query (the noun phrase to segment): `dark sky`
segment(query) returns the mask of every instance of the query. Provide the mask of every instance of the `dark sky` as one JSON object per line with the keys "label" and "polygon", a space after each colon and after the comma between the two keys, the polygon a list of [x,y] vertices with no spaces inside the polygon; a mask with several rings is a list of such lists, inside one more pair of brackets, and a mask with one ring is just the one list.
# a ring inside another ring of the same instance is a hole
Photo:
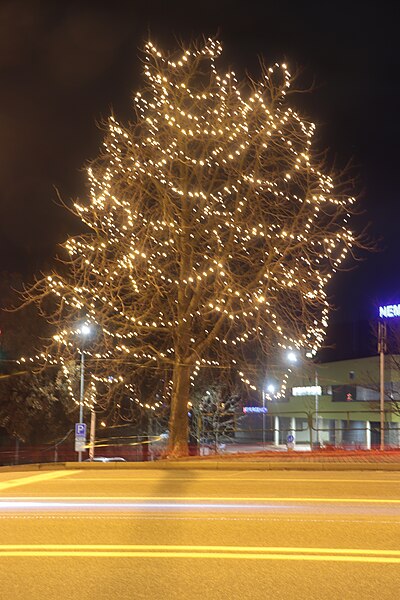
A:
{"label": "dark sky", "polygon": [[399,144],[399,50],[396,14],[391,10],[395,3],[351,3],[252,1],[154,2],[90,1],[0,0],[0,270],[18,270],[29,276],[47,265],[66,235],[79,231],[79,226],[65,210],[56,204],[56,187],[65,200],[85,195],[84,164],[97,154],[103,137],[95,125],[109,114],[111,107],[120,121],[130,117],[131,93],[141,85],[139,49],[148,36],[159,46],[174,48],[177,39],[186,41],[201,34],[218,35],[224,45],[224,62],[239,71],[257,72],[258,55],[262,55],[267,63],[285,59],[293,72],[298,65],[303,68],[304,83],[317,82],[311,96],[301,96],[301,109],[317,123],[320,145],[329,148],[331,159],[343,166],[351,158],[358,174],[361,207],[365,212],[360,224],[370,223],[370,234],[378,241],[380,252],[366,256],[355,271],[339,275],[330,292],[338,308],[332,320],[340,321],[373,315],[377,301],[388,302],[400,298],[399,258],[400,254],[400,211],[398,199]]}

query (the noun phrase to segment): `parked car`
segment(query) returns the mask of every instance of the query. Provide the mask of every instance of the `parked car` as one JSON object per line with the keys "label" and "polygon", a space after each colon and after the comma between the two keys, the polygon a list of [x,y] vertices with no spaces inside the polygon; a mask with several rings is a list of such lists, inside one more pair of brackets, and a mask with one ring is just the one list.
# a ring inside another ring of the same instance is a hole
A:
{"label": "parked car", "polygon": [[109,457],[97,456],[92,459],[85,459],[84,463],[85,462],[100,462],[104,463],[109,462],[126,462],[125,458],[119,457]]}

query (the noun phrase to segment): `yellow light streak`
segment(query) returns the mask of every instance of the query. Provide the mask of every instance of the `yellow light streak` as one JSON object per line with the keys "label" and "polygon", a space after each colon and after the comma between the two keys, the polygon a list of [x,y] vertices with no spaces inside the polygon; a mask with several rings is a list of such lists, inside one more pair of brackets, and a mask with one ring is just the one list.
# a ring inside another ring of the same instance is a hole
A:
{"label": "yellow light streak", "polygon": [[[120,501],[149,501],[153,502],[172,501],[178,502],[175,507],[179,509],[180,503],[197,502],[205,501],[215,503],[230,502],[233,509],[236,502],[263,503],[279,502],[312,503],[345,503],[349,504],[353,503],[364,504],[400,504],[400,499],[344,498],[330,498],[284,497],[250,497],[196,496],[126,496],[41,496],[23,497],[23,500],[34,500],[71,501],[75,500],[88,501],[103,501],[108,500],[109,502]],[[207,503],[203,506],[207,509]],[[151,507],[157,507],[156,504]]]}
{"label": "yellow light streak", "polygon": [[19,557],[73,557],[140,558],[196,558],[209,559],[214,558],[227,559],[321,561],[399,564],[400,560],[400,550],[372,549],[288,547],[222,546],[164,545],[75,545],[69,544],[61,545],[51,544],[37,545],[25,544],[19,545],[0,545],[0,556]]}
{"label": "yellow light streak", "polygon": [[[150,444],[154,442],[160,441],[162,438],[162,436],[152,436],[151,435],[152,439],[135,442],[124,442],[123,445],[126,446],[136,446],[146,444]],[[116,445],[116,442],[109,442],[105,443],[95,443],[94,446],[95,449],[98,448],[114,446]],[[91,443],[89,443],[85,445],[87,449],[91,447]],[[114,439],[119,439],[117,435]],[[124,436],[120,436],[121,439]]]}
{"label": "yellow light streak", "polygon": [[4,490],[15,487],[25,485],[33,484],[58,478],[64,477],[75,474],[81,472],[78,470],[73,470],[71,471],[57,471],[53,472],[41,473],[36,475],[23,477],[16,479],[10,481],[0,482],[0,490]]}
{"label": "yellow light streak", "polygon": [[29,373],[29,371],[25,371],[27,370],[23,371],[18,371],[8,374],[6,374],[0,375],[0,379],[5,379],[21,375]]}

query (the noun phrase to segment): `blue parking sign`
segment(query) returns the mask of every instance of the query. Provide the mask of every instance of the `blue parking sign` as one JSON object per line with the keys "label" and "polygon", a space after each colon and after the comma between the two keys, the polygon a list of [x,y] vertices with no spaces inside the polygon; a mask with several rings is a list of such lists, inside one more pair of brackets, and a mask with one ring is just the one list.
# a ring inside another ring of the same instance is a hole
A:
{"label": "blue parking sign", "polygon": [[75,426],[75,451],[78,452],[82,452],[86,450],[86,424],[82,423],[76,423]]}
{"label": "blue parking sign", "polygon": [[82,423],[76,423],[75,426],[75,436],[78,437],[86,437],[86,424]]}

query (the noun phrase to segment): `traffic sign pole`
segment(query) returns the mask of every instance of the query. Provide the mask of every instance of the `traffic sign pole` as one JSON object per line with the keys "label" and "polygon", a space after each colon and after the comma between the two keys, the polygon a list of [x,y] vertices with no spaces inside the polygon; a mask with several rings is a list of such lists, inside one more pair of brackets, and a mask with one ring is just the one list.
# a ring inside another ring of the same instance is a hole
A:
{"label": "traffic sign pole", "polygon": [[[80,385],[80,392],[79,415],[79,423],[82,424],[83,420],[83,410],[84,388],[84,353],[82,348],[81,350],[81,362]],[[78,462],[82,462],[82,452],[80,449],[78,452]]]}
{"label": "traffic sign pole", "polygon": [[85,451],[86,447],[86,425],[83,423],[76,423],[75,426],[75,450],[81,458],[82,452],[83,451]]}

